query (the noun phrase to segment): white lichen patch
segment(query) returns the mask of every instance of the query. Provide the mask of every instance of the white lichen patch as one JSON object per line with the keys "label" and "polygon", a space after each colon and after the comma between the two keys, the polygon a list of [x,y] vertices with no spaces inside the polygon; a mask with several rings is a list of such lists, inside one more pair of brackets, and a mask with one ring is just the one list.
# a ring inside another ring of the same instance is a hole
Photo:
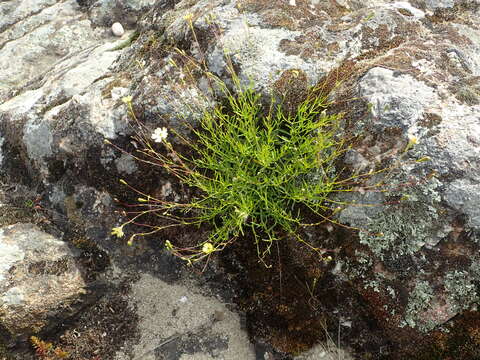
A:
{"label": "white lichen patch", "polygon": [[431,307],[431,302],[434,297],[434,291],[428,282],[424,281],[417,281],[414,288],[411,292],[408,301],[407,307],[406,307],[404,320],[401,324],[401,326],[409,326],[413,328],[418,328],[422,331],[428,331],[432,329],[436,324],[432,322],[423,322],[419,323],[419,315],[423,312],[427,310]]}
{"label": "white lichen patch", "polygon": [[129,89],[124,87],[113,87],[111,91],[111,96],[112,100],[117,101],[121,100],[124,97],[128,95],[128,93]]}
{"label": "white lichen patch", "polygon": [[480,184],[475,184],[466,179],[458,179],[449,184],[444,194],[444,200],[451,206],[458,211],[468,216],[467,223],[468,227],[480,230]]}
{"label": "white lichen patch", "polygon": [[455,0],[426,0],[425,2],[427,7],[432,10],[439,8],[441,9],[444,8],[452,8],[455,4]]}
{"label": "white lichen patch", "polygon": [[9,243],[2,242],[3,236],[3,232],[4,231],[0,230],[0,282],[6,278],[6,274],[13,264],[24,259],[24,254],[17,245]]}
{"label": "white lichen patch", "polygon": [[438,242],[439,239],[432,239],[437,234],[442,234],[439,230],[441,226],[437,224],[439,217],[437,209],[440,199],[437,189],[440,185],[437,179],[432,179],[423,186],[415,186],[396,195],[406,198],[398,205],[393,205],[381,212],[378,212],[375,217],[370,218],[370,222],[367,226],[368,231],[363,231],[359,232],[360,242],[368,246],[375,255],[382,259],[388,258],[395,259],[407,255],[412,255],[418,252],[421,248],[427,244]]}
{"label": "white lichen patch", "polygon": [[394,3],[388,5],[386,5],[395,9],[404,9],[410,12],[414,17],[419,18],[424,18],[426,13],[419,9],[412,6],[409,2],[403,1],[398,1]]}
{"label": "white lichen patch", "polygon": [[25,296],[21,289],[20,289],[16,287],[12,287],[3,294],[1,298],[1,302],[9,306],[21,305],[24,302]]}
{"label": "white lichen patch", "polygon": [[371,114],[373,118],[381,119],[381,122],[376,121],[376,125],[384,128],[401,128],[404,132],[416,133],[417,124],[427,109],[438,102],[438,96],[433,88],[409,75],[392,71],[393,70],[377,67],[368,71],[366,75],[361,79],[359,86],[360,90],[360,94],[371,106]]}
{"label": "white lichen patch", "polygon": [[456,313],[470,308],[474,303],[478,302],[479,299],[475,285],[472,278],[468,272],[455,270],[446,274],[444,279],[445,289],[450,307],[451,311]]}
{"label": "white lichen patch", "polygon": [[23,137],[23,141],[27,149],[28,154],[29,158],[35,161],[40,161],[44,158],[52,155],[52,144],[53,138],[51,130],[48,123],[37,121],[29,121],[24,125]]}

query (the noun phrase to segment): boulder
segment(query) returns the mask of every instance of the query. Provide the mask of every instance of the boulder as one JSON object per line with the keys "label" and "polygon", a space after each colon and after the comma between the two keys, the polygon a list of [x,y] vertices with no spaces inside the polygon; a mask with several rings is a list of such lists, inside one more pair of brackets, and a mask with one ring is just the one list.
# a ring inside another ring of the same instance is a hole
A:
{"label": "boulder", "polygon": [[76,263],[77,254],[71,251],[67,244],[44,232],[30,222],[0,227],[0,324],[15,341],[24,340],[29,336],[50,329],[62,321],[75,314],[87,291],[86,283],[83,279],[81,270]]}

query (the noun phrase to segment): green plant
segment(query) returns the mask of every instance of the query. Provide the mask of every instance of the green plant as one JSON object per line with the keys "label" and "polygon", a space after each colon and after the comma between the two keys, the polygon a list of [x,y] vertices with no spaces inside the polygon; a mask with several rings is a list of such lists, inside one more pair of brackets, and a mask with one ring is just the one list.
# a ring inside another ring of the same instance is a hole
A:
{"label": "green plant", "polygon": [[[193,190],[193,194],[187,202],[170,201],[152,196],[132,187],[140,196],[137,211],[129,211],[130,221],[112,229],[112,235],[123,238],[125,225],[138,223],[145,214],[159,217],[158,223],[143,224],[149,231],[134,234],[129,240],[130,245],[136,237],[149,235],[171,226],[208,224],[211,228],[210,236],[200,243],[187,247],[179,247],[167,240],[166,247],[175,255],[191,263],[206,258],[214,252],[221,250],[240,237],[251,238],[260,259],[264,261],[275,241],[290,238],[323,255],[323,250],[308,242],[299,235],[298,229],[303,226],[312,226],[328,221],[338,224],[332,216],[343,206],[352,204],[333,200],[332,194],[341,191],[351,191],[354,183],[397,167],[399,163],[365,174],[345,175],[336,166],[346,148],[345,141],[337,138],[340,116],[326,113],[328,101],[321,88],[311,88],[295,110],[284,111],[283,101],[264,101],[251,84],[244,86],[235,74],[230,58],[226,56],[232,83],[230,87],[206,70],[205,62],[194,60],[183,51],[177,49],[183,69],[171,57],[168,63],[188,76],[180,78],[180,87],[195,83],[199,75],[208,78],[211,94],[219,94],[220,105],[204,111],[198,127],[188,125],[195,139],[187,139],[174,129],[158,128],[153,131],[145,126],[136,118],[131,96],[123,99],[134,122],[136,143],[141,145],[133,155],[136,159],[162,168]],[[180,152],[167,139],[169,130],[189,150]],[[380,181],[369,185],[362,184],[362,191],[373,189],[380,192],[384,183]],[[316,221],[306,223],[305,213],[316,216]],[[417,141],[412,137],[404,151],[405,154]],[[198,44],[191,20],[187,17],[194,40]]]}
{"label": "green plant", "polygon": [[215,226],[208,241],[216,248],[241,235],[248,229],[252,235],[260,258],[270,251],[271,244],[283,235],[289,235],[306,244],[295,232],[302,223],[299,205],[303,205],[323,218],[330,208],[328,204],[328,195],[338,187],[333,164],[341,152],[342,146],[334,137],[338,117],[326,115],[323,111],[326,107],[325,99],[311,96],[300,105],[295,114],[287,115],[272,103],[266,114],[260,103],[260,97],[249,88],[241,89],[236,96],[229,94],[227,106],[217,108],[211,112],[207,112],[201,122],[201,129],[194,131],[199,140],[191,145],[197,156],[187,160],[189,169],[195,169],[179,175],[183,182],[200,190],[203,195],[193,206],[201,211],[197,218],[202,222],[210,222]]}
{"label": "green plant", "polygon": [[[149,235],[171,226],[208,224],[211,228],[210,236],[199,244],[181,248],[167,240],[166,247],[175,255],[191,263],[205,258],[214,252],[221,250],[240,237],[252,238],[259,258],[264,264],[274,242],[286,238],[297,241],[322,255],[324,251],[303,239],[298,232],[299,227],[318,225],[327,221],[379,237],[384,235],[337,223],[333,215],[346,206],[373,206],[332,200],[333,193],[354,191],[354,185],[361,185],[361,191],[397,191],[416,184],[400,184],[397,189],[389,189],[387,180],[394,169],[400,166],[401,159],[418,141],[411,136],[399,159],[390,166],[363,174],[345,175],[336,166],[347,147],[344,140],[337,139],[340,116],[326,113],[328,103],[326,98],[316,95],[322,92],[317,88],[311,89],[303,102],[292,112],[283,110],[282,103],[272,99],[266,106],[252,86],[243,86],[232,71],[234,92],[217,78],[209,74],[225,100],[221,105],[205,111],[197,128],[190,127],[195,139],[188,139],[176,131],[172,132],[190,151],[179,153],[168,139],[167,128],[157,128],[153,132],[141,124],[135,115],[130,97],[124,98],[130,115],[137,126],[137,142],[143,145],[134,157],[149,164],[159,166],[193,190],[194,196],[187,202],[169,201],[151,196],[131,187],[139,196],[139,210],[130,212],[131,218],[126,223],[112,229],[112,234],[122,238],[124,225],[138,222],[139,217],[155,214],[161,221],[157,224],[141,224],[150,230],[132,235],[129,240],[130,245],[135,237]],[[382,178],[366,186],[364,179],[374,179],[379,173],[386,173]],[[308,223],[304,220],[305,213],[316,217],[316,221]],[[413,162],[428,161],[427,157]],[[409,200],[402,197],[398,202]]]}
{"label": "green plant", "polygon": [[[314,89],[293,114],[283,112],[281,105],[273,100],[266,106],[262,105],[261,97],[249,86],[245,87],[234,77],[236,93],[231,92],[222,82],[217,83],[227,98],[224,104],[204,113],[198,129],[192,129],[197,141],[192,142],[175,133],[191,150],[190,155],[179,154],[170,142],[166,141],[167,129],[157,129],[152,137],[162,144],[163,149],[153,145],[147,136],[139,136],[140,142],[146,146],[141,152],[149,163],[160,165],[183,183],[197,190],[197,196],[188,203],[177,203],[151,197],[136,190],[142,197],[138,199],[146,209],[139,211],[127,224],[148,213],[170,220],[170,224],[152,227],[151,231],[133,236],[150,234],[166,227],[187,224],[209,224],[213,227],[210,236],[202,243],[187,249],[180,249],[167,241],[167,247],[175,254],[190,262],[202,259],[211,253],[222,249],[235,239],[247,233],[253,238],[259,258],[263,260],[274,242],[285,237],[293,238],[315,250],[313,246],[301,238],[297,232],[299,226],[306,225],[302,218],[302,210],[306,210],[318,216],[321,223],[329,218],[332,208],[329,196],[344,186],[344,181],[338,180],[334,165],[343,151],[343,143],[335,138],[339,116],[326,114],[327,100],[316,95]],[[113,229],[112,234],[122,237],[124,225]],[[130,97],[126,101],[131,116],[135,118]]]}

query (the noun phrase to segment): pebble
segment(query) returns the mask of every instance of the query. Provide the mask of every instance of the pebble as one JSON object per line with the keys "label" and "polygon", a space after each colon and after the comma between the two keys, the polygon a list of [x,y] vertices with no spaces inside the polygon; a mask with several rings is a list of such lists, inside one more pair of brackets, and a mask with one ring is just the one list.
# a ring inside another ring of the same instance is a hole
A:
{"label": "pebble", "polygon": [[117,22],[113,24],[111,28],[112,32],[115,36],[119,37],[123,36],[124,32],[125,32],[123,26],[118,22]]}

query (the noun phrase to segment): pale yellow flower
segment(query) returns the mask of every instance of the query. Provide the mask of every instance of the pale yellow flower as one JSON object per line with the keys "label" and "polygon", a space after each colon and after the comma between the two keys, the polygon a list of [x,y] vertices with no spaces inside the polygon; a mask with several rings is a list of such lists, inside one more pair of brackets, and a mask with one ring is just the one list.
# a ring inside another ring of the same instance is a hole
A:
{"label": "pale yellow flower", "polygon": [[411,134],[408,134],[408,137],[409,141],[404,151],[405,152],[406,152],[412,148],[412,147],[418,143],[418,138],[415,136]]}
{"label": "pale yellow flower", "polygon": [[204,244],[202,248],[202,252],[206,254],[210,254],[211,253],[215,250],[213,245],[210,243],[208,242]]}
{"label": "pale yellow flower", "polygon": [[418,138],[416,136],[409,134],[408,136],[409,140],[409,144],[412,145],[414,145],[418,143]]}
{"label": "pale yellow flower", "polygon": [[112,228],[111,235],[117,236],[118,238],[122,238],[124,236],[123,227],[124,226],[119,226],[121,227],[116,227]]}
{"label": "pale yellow flower", "polygon": [[123,102],[128,105],[129,104],[132,102],[132,96],[126,96],[122,98],[122,102]]}

